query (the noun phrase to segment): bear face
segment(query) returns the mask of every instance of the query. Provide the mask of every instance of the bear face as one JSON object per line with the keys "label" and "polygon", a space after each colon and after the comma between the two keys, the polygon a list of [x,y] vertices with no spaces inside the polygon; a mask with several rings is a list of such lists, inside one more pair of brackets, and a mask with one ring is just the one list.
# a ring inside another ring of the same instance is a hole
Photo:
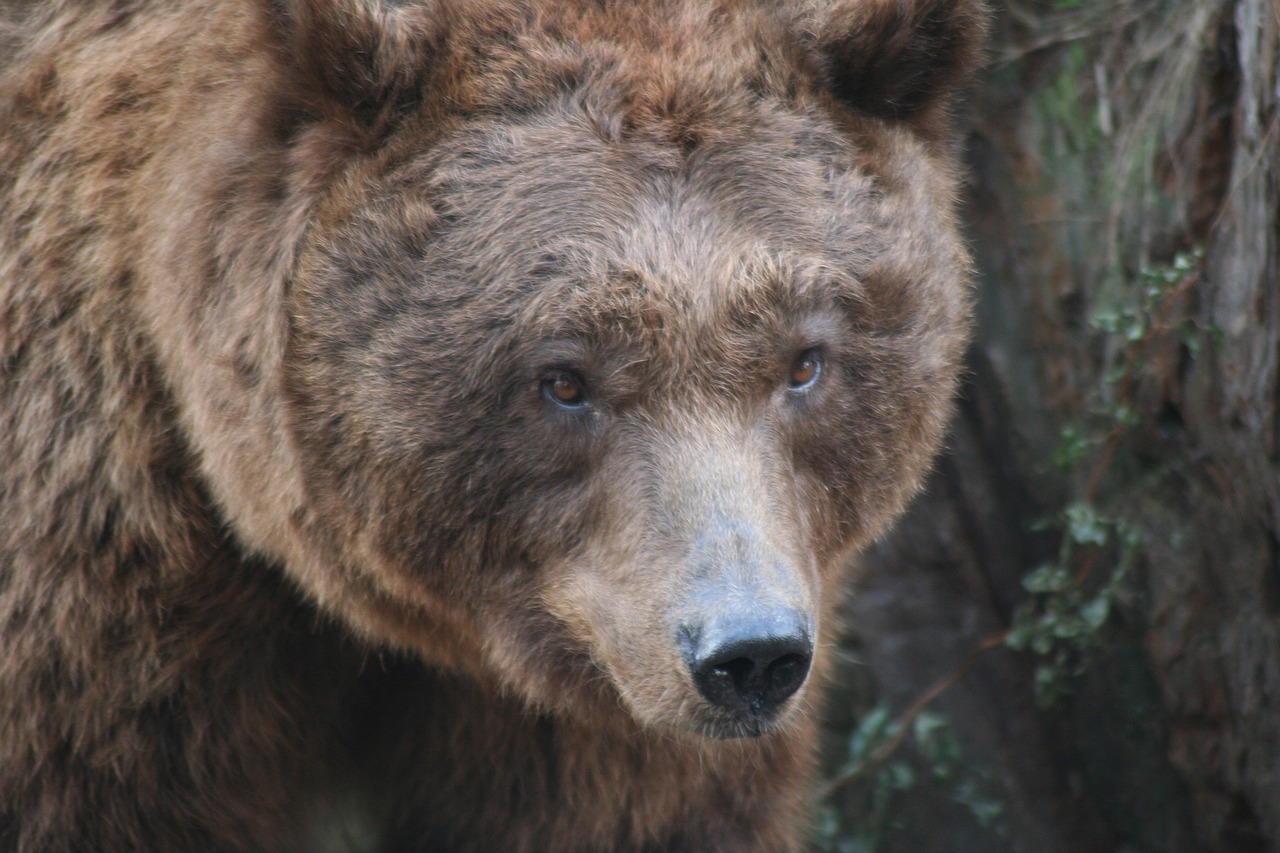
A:
{"label": "bear face", "polygon": [[[931,198],[949,179],[927,143],[891,124],[849,136],[850,115],[800,66],[762,81],[747,42],[766,55],[785,55],[787,31],[751,20],[718,27],[712,41],[686,45],[688,19],[574,22],[593,42],[578,41],[564,21],[541,22],[517,37],[523,79],[552,81],[545,90],[485,76],[478,68],[452,74],[472,85],[444,95],[447,106],[410,119],[358,173],[357,190],[330,197],[300,256],[286,360],[288,414],[316,527],[369,590],[339,606],[358,624],[388,624],[406,646],[438,659],[434,613],[451,612],[451,649],[543,709],[598,705],[614,689],[638,721],[718,737],[763,733],[787,720],[826,619],[840,562],[897,514],[938,441],[965,325],[964,259],[944,200]],[[495,63],[491,41],[477,38],[455,63]],[[723,57],[745,57],[744,67],[718,67]]]}

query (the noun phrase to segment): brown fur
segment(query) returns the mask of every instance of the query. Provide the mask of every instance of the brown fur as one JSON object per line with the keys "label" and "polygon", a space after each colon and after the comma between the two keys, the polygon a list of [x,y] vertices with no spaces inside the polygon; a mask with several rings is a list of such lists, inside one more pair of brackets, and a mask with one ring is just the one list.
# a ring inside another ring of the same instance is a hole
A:
{"label": "brown fur", "polygon": [[[981,10],[963,0],[869,0],[780,11],[766,3],[452,0],[384,6],[374,0],[68,1],[0,6],[0,277],[0,850],[292,850],[353,848],[446,850],[793,850],[801,844],[818,696],[841,564],[888,525],[916,487],[941,437],[966,328],[965,259],[951,211],[954,186],[945,107],[976,50]],[[811,681],[773,720],[745,724],[702,701],[673,641],[672,624],[734,603],[696,600],[704,576],[727,565],[763,567],[762,591],[813,617],[819,634]],[[575,370],[592,395],[585,410],[560,410],[541,393],[549,370]],[[823,383],[803,398],[785,390],[797,351],[825,347]]]}

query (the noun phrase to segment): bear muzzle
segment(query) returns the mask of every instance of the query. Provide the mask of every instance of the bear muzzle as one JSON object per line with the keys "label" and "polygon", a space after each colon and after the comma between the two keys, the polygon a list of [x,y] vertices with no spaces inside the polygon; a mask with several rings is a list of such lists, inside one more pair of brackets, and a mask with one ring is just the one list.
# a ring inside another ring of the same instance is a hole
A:
{"label": "bear muzzle", "polygon": [[[685,667],[690,691],[697,697],[697,728],[711,738],[761,736],[777,728],[787,718],[791,700],[806,682],[814,659],[816,585],[810,562],[795,554],[796,544],[772,531],[768,514],[749,503],[734,508],[716,507],[702,516],[705,520],[689,549],[678,586],[683,593],[668,616],[676,648]],[[755,494],[745,490],[721,490],[720,496]]]}

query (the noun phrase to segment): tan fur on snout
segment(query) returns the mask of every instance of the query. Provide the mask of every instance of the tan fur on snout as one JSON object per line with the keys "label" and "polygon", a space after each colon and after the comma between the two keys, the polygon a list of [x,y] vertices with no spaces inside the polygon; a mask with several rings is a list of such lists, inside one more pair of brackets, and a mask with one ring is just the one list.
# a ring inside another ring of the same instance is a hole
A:
{"label": "tan fur on snout", "polygon": [[[786,454],[777,437],[751,418],[763,419],[758,411],[724,413],[690,396],[679,408],[619,429],[629,437],[603,464],[609,522],[577,554],[553,568],[545,599],[549,609],[571,626],[613,680],[632,713],[645,725],[680,728],[717,736],[728,728],[720,713],[700,696],[676,641],[683,627],[767,604],[783,605],[805,615],[816,638],[823,616],[817,609],[821,584],[792,475],[779,460]],[[800,698],[796,696],[770,725],[784,725]]]}

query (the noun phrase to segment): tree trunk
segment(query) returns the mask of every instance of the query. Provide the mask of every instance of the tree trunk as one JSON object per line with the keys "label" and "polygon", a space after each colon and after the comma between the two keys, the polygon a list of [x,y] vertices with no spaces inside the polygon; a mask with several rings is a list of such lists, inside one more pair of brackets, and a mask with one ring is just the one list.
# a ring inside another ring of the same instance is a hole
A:
{"label": "tree trunk", "polygon": [[904,523],[864,561],[864,577],[850,598],[844,688],[831,702],[829,755],[833,781],[819,846],[836,851],[1280,851],[1280,228],[1280,9],[1273,0],[1063,0],[1035,3],[999,3],[989,66],[974,88],[969,146],[973,180],[965,203],[977,265],[978,333],[948,452]]}

